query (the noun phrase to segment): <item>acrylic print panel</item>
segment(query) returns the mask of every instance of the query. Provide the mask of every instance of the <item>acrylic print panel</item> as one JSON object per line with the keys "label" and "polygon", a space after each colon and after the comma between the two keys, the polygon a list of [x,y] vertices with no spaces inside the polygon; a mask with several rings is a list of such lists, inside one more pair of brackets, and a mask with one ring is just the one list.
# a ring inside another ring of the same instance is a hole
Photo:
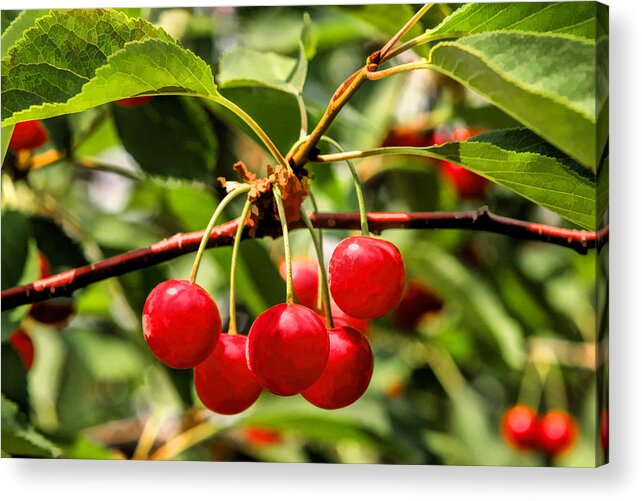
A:
{"label": "acrylic print panel", "polygon": [[608,460],[608,8],[596,2],[51,10],[2,11],[2,457],[460,465],[599,466]]}

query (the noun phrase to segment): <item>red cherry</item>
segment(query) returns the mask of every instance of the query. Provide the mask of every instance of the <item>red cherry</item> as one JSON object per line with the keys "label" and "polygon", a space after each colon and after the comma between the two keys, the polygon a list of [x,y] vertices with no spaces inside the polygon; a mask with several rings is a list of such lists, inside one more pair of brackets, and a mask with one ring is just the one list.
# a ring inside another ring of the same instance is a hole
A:
{"label": "red cherry", "polygon": [[312,385],[322,373],[328,360],[329,342],[327,331],[317,314],[308,308],[298,304],[280,304],[270,308],[258,316],[249,331],[246,355],[248,366],[263,387],[275,394],[285,396],[297,394]]}
{"label": "red cherry", "polygon": [[490,182],[486,179],[458,165],[447,162],[442,162],[443,171],[448,178],[453,183],[459,194],[462,198],[478,198],[483,196]]}
{"label": "red cherry", "polygon": [[31,338],[23,329],[18,329],[9,336],[9,341],[20,357],[27,371],[31,369],[34,359],[34,346]]}
{"label": "red cherry", "polygon": [[123,108],[138,108],[143,106],[153,99],[153,96],[141,96],[139,97],[126,98],[115,101],[117,105]]}
{"label": "red cherry", "polygon": [[250,407],[259,398],[262,388],[255,377],[248,369],[245,356],[247,340],[246,336],[223,333],[219,338],[214,351],[202,362],[195,367],[194,374],[195,389],[200,399],[207,408],[217,413],[229,415],[238,413]]}
{"label": "red cherry", "polygon": [[[66,324],[69,319],[75,312],[75,308],[73,299],[66,297],[59,297],[40,302],[34,303],[30,306],[29,312],[29,316],[41,323],[50,325],[59,326]],[[37,257],[38,257],[39,275],[41,279],[46,278],[52,275],[51,266],[45,254],[39,251]]]}
{"label": "red cherry", "polygon": [[404,289],[401,299],[392,312],[392,325],[397,329],[404,331],[414,331],[423,317],[428,314],[440,312],[443,307],[443,301],[424,285],[416,281],[409,281]]}
{"label": "red cherry", "polygon": [[[483,196],[490,183],[487,179],[472,172],[458,165],[444,161],[440,161],[443,171],[446,176],[452,183],[462,198],[478,198]],[[451,135],[442,130],[436,130],[434,134],[435,144],[439,144],[450,141],[464,141],[480,132],[479,130],[471,130],[464,128],[456,128]]]}
{"label": "red cherry", "polygon": [[48,133],[40,121],[36,120],[27,121],[16,124],[9,142],[8,149],[14,152],[21,150],[34,150],[46,144],[48,140]]}
{"label": "red cherry", "polygon": [[219,311],[215,302],[203,288],[196,284],[186,280],[167,280],[157,285],[149,294],[144,305],[142,322],[145,339],[154,355],[168,366],[181,369],[194,367],[205,360],[213,352],[221,331],[221,320]]}
{"label": "red cherry", "polygon": [[[316,308],[318,294],[319,276],[319,266],[317,262],[307,257],[297,257],[292,259],[292,280],[294,293],[300,304],[312,309]],[[285,260],[281,260],[279,264],[279,270],[281,275],[285,281],[287,273]]]}
{"label": "red cherry", "polygon": [[503,417],[501,424],[501,430],[505,441],[518,450],[527,450],[534,447],[537,437],[537,432],[538,428],[536,411],[530,407],[522,405],[517,405],[506,412]]}
{"label": "red cherry", "polygon": [[398,146],[421,147],[429,146],[433,144],[433,135],[431,131],[425,130],[420,130],[416,128],[408,127],[398,127],[389,131],[381,146]]}
{"label": "red cherry", "polygon": [[312,386],[302,392],[303,397],[317,407],[329,410],[343,408],[353,403],[361,397],[368,387],[372,376],[374,364],[372,351],[366,337],[356,330],[349,327],[339,327],[328,331],[330,343],[330,349],[327,364],[322,374]]}
{"label": "red cherry", "polygon": [[381,316],[390,310],[399,302],[404,287],[405,267],[399,250],[391,243],[384,240],[362,236],[345,238],[336,248],[330,260],[329,269],[329,281],[331,293],[339,308],[350,316],[362,319],[373,319]]}
{"label": "red cherry", "polygon": [[600,440],[602,451],[606,454],[608,453],[609,439],[609,414],[606,409],[602,409],[600,416],[599,424],[600,428]]}
{"label": "red cherry", "polygon": [[58,297],[35,303],[30,306],[29,312],[29,316],[41,323],[56,326],[64,326],[70,318],[75,312],[75,307],[73,299],[68,297]]}
{"label": "red cherry", "polygon": [[[368,320],[352,317],[340,309],[333,299],[331,302],[331,311],[335,327],[350,327],[360,332],[368,337],[370,333]],[[325,321],[325,316],[323,316],[323,317]]]}
{"label": "red cherry", "polygon": [[575,441],[577,436],[577,426],[573,418],[567,413],[563,411],[550,411],[538,420],[537,429],[537,444],[540,449],[551,456],[555,456],[569,449]]}
{"label": "red cherry", "polygon": [[256,446],[263,446],[276,444],[282,442],[281,433],[277,430],[265,427],[253,426],[244,427],[243,434],[246,441]]}

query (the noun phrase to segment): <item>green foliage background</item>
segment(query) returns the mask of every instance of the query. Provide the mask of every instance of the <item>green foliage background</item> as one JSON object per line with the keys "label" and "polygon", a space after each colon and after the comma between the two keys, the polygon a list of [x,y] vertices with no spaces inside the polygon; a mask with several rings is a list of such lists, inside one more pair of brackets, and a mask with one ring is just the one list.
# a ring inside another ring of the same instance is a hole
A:
{"label": "green foliage background", "polygon": [[[593,366],[568,356],[568,348],[595,353],[598,320],[596,255],[479,232],[389,230],[383,235],[402,249],[410,278],[429,287],[446,302],[442,312],[423,319],[414,332],[399,332],[388,316],[371,323],[372,343],[376,356],[374,380],[363,399],[341,411],[321,411],[299,397],[279,398],[264,393],[257,404],[239,416],[221,417],[204,410],[193,392],[190,371],[169,370],[154,359],[143,340],[139,321],[147,293],[163,279],[188,276],[192,255],[92,285],[74,294],[76,314],[68,326],[56,328],[34,322],[25,307],[2,313],[2,454],[33,457],[102,458],[139,457],[149,436],[151,452],[196,424],[203,439],[167,458],[197,460],[542,465],[542,456],[513,452],[500,437],[499,423],[504,410],[515,404],[524,378],[526,398],[536,395],[535,365],[548,376],[542,410],[567,402],[581,429],[577,445],[554,464],[591,467],[605,457],[596,439],[596,395],[603,389]],[[2,182],[2,289],[37,279],[37,249],[47,254],[55,273],[151,244],[175,233],[202,230],[223,194],[216,177],[234,178],[230,165],[240,159],[258,173],[271,161],[250,129],[223,105],[227,98],[251,115],[284,153],[299,137],[302,101],[309,124],[316,124],[336,87],[390,38],[417,7],[376,5],[336,8],[150,9],[2,12],[2,141],[4,154],[13,124],[26,120],[43,119],[53,148],[67,155],[52,165],[24,173],[10,153],[4,160]],[[415,49],[433,68],[366,84],[343,110],[328,133],[350,150],[378,148],[391,129],[418,123],[424,128],[463,126],[487,131],[469,140],[416,149],[398,148],[396,154],[358,162],[370,211],[455,211],[487,204],[494,213],[566,227],[597,229],[602,223],[608,197],[608,123],[607,25],[604,11],[594,2],[573,3],[499,4],[434,7],[405,39],[425,33],[432,41]],[[285,287],[274,264],[283,256],[281,242],[269,240],[243,242],[237,278],[240,328],[246,332],[254,316],[284,299]],[[322,211],[357,211],[351,178],[345,166],[311,165],[312,190]],[[495,183],[482,200],[461,201],[438,167],[438,159],[457,162]],[[199,278],[226,316],[231,248],[208,251]],[[36,356],[34,368],[27,374],[6,338],[22,323],[34,339]],[[259,445],[247,440],[248,426],[278,431],[280,443]],[[118,108],[112,101],[138,95],[156,96],[147,106],[130,109]],[[307,234],[293,232],[294,254],[307,255],[313,251]],[[328,231],[325,236],[327,250],[348,232]],[[226,213],[232,219],[241,209],[235,204]],[[89,169],[97,162],[109,169]]]}

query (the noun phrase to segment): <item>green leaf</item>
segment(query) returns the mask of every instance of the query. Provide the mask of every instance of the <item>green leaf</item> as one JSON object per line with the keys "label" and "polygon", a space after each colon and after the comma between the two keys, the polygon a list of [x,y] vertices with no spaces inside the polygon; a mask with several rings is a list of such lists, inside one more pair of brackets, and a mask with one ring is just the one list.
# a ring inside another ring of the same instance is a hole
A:
{"label": "green leaf", "polygon": [[596,228],[602,227],[604,223],[602,220],[609,204],[609,157],[607,156],[604,160],[597,176],[596,204],[597,206]]}
{"label": "green leaf", "polygon": [[413,148],[393,147],[374,150],[385,154],[406,154],[424,156],[450,161],[491,180],[587,229],[595,229],[596,203],[596,187],[595,178],[592,174],[539,137],[526,129],[510,129],[477,135],[464,142],[453,142],[425,148]]}
{"label": "green leaf", "polygon": [[2,395],[1,399],[2,445],[2,450],[13,456],[53,458],[59,456],[61,452],[59,448],[38,432],[28,423],[25,417],[18,409],[16,405]]}
{"label": "green leaf", "polygon": [[502,30],[555,33],[572,35],[593,40],[596,36],[597,25],[596,18],[596,2],[509,2],[507,3],[471,3],[460,7],[435,28],[427,32],[431,35],[443,34],[455,37],[485,32]]}
{"label": "green leaf", "polygon": [[88,262],[79,243],[75,241],[53,220],[42,216],[31,216],[29,220],[38,249],[47,257],[53,274],[58,273],[69,269],[86,265]]}
{"label": "green leaf", "polygon": [[430,55],[431,67],[455,79],[481,95],[566,153],[594,171],[596,167],[596,153],[600,154],[604,145],[596,143],[596,104],[599,110],[602,103],[596,103],[596,76],[599,82],[605,78],[597,73],[595,44],[585,40],[562,35],[509,32],[492,32],[467,37],[451,42],[441,42],[433,48]]}
{"label": "green leaf", "polygon": [[[24,214],[13,210],[7,210],[2,213],[1,236],[2,265],[1,274],[3,291],[22,283],[28,283],[38,279],[37,250],[30,221]],[[20,326],[29,309],[28,304],[2,313],[1,324],[1,337],[3,341]]]}
{"label": "green leaf", "polygon": [[280,411],[266,410],[260,411],[240,421],[239,425],[263,426],[273,429],[296,433],[308,441],[320,444],[335,446],[342,442],[351,442],[403,456],[406,452],[402,446],[391,438],[385,436],[378,430],[362,419],[357,418],[353,415],[333,415],[327,413],[301,411],[294,409],[289,409]]}
{"label": "green leaf", "polygon": [[296,95],[302,93],[304,78],[300,79],[300,72],[296,71],[298,66],[297,59],[272,52],[262,52],[247,48],[237,48],[222,55],[219,62],[219,71],[217,75],[217,81],[221,89],[240,87],[265,87]]}
{"label": "green leaf", "polygon": [[3,164],[6,155],[11,137],[15,126],[11,124],[10,126],[2,127],[0,134],[1,134],[1,160]]}
{"label": "green leaf", "polygon": [[68,332],[69,345],[78,359],[85,367],[92,378],[103,383],[116,383],[142,379],[146,366],[145,359],[133,344],[124,339],[110,335],[106,335],[95,332],[82,330],[74,330]]}
{"label": "green leaf", "polygon": [[[381,4],[371,4],[369,5],[356,5],[340,6],[340,10],[369,24],[377,29],[385,38],[389,38],[395,35],[408,21],[416,13],[411,6],[403,4],[399,5]],[[421,22],[417,22],[405,36],[404,39],[416,37],[424,31]]]}
{"label": "green leaf", "polygon": [[[298,138],[300,129],[300,113],[296,95],[264,87],[255,86],[221,89],[221,94],[226,98],[240,107],[254,119],[282,153],[286,152]],[[231,126],[241,130],[249,137],[254,139],[258,144],[262,144],[260,140],[248,126],[232,112],[218,103],[209,100],[204,103],[215,115]]]}
{"label": "green leaf", "polygon": [[[10,342],[3,342],[1,346],[0,384],[2,395],[16,405],[20,412],[28,415],[31,407],[29,390],[28,373],[23,361],[18,352]],[[4,317],[8,312],[2,312],[4,329]]]}
{"label": "green leaf", "polygon": [[111,449],[100,444],[94,442],[88,438],[83,436],[77,436],[72,443],[68,444],[63,447],[62,458],[69,459],[100,459],[104,460],[115,459],[120,459],[124,458],[121,452],[115,449]]}
{"label": "green leaf", "polygon": [[1,284],[3,290],[10,288],[18,284],[23,274],[29,252],[29,244],[32,234],[29,219],[19,212],[11,210],[7,210],[2,213],[1,237],[2,257],[2,271]]}
{"label": "green leaf", "polygon": [[144,171],[151,174],[188,179],[211,179],[216,162],[218,142],[202,106],[192,100],[184,97],[159,96],[140,108],[124,108],[115,106],[113,110],[114,121],[123,145]]}
{"label": "green leaf", "polygon": [[35,9],[33,10],[24,10],[14,19],[2,34],[1,43],[1,57],[4,58],[8,53],[11,48],[22,35],[24,31],[33,26],[36,20],[50,12],[49,10]]}
{"label": "green leaf", "polygon": [[526,357],[524,335],[518,323],[510,316],[493,290],[481,277],[471,272],[454,257],[424,240],[413,243],[413,249],[403,252],[408,268],[413,275],[428,282],[441,296],[464,309],[476,329],[491,336],[498,347],[503,358],[510,367],[518,369],[522,367]]}
{"label": "green leaf", "polygon": [[311,60],[316,54],[318,43],[318,35],[313,25],[309,14],[306,11],[303,18],[303,27],[301,33],[301,40],[305,56],[307,60]]}
{"label": "green leaf", "polygon": [[37,20],[35,26],[25,32],[3,61],[2,89],[3,125],[10,125],[24,120],[41,119],[80,111],[123,98],[146,94],[192,94],[207,97],[218,96],[209,65],[189,51],[181,47],[162,30],[141,19],[133,19],[113,10],[94,9],[90,10],[57,10]]}

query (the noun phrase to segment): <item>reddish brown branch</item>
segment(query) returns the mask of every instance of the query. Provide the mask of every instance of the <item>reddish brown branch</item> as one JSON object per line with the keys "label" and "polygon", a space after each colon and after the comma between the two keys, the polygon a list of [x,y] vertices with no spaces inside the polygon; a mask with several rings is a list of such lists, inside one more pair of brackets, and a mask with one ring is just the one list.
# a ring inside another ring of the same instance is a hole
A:
{"label": "reddish brown branch", "polygon": [[[377,232],[389,229],[466,229],[503,234],[519,239],[545,242],[573,249],[581,253],[586,253],[588,249],[595,248],[597,238],[602,242],[608,238],[608,226],[598,234],[587,231],[563,229],[494,215],[485,207],[476,211],[454,212],[389,213],[368,213],[370,231]],[[203,235],[203,231],[175,235],[151,246],[112,257],[99,262],[78,268],[25,285],[2,291],[2,311],[54,297],[69,295],[76,290],[93,283],[160,263],[181,255],[196,251]],[[359,215],[355,213],[318,213],[309,215],[314,227],[330,229],[360,229]],[[234,220],[214,228],[208,243],[208,247],[230,246],[238,223]],[[276,227],[255,236],[278,236],[280,229]],[[304,228],[303,221],[291,225],[291,229]]]}

